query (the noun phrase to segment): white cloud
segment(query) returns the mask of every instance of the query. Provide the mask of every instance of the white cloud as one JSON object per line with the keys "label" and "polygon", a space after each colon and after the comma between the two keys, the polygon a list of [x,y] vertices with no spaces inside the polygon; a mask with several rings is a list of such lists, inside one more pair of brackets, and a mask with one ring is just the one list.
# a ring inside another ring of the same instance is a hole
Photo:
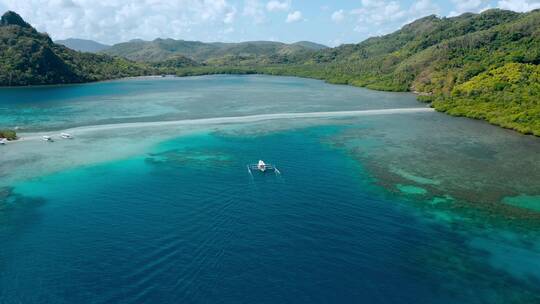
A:
{"label": "white cloud", "polygon": [[344,20],[345,18],[345,13],[343,9],[336,11],[331,15],[331,19],[335,22],[338,23]]}
{"label": "white cloud", "polygon": [[56,0],[51,2],[58,4],[60,7],[67,8],[72,8],[77,7],[77,3],[76,5],[72,0]]}
{"label": "white cloud", "polygon": [[463,12],[472,10],[476,9],[482,5],[485,1],[483,0],[470,0],[466,1],[460,0],[451,0],[452,4],[453,2],[456,7],[456,10],[459,11],[463,11]]}
{"label": "white cloud", "polygon": [[429,0],[416,0],[409,7],[404,7],[397,1],[390,1],[384,0],[380,1],[370,0],[361,0],[362,6],[351,11],[351,14],[357,17],[357,23],[354,30],[361,33],[369,35],[381,35],[395,30],[407,23],[411,22],[416,19],[427,15],[440,13],[440,8]]}
{"label": "white cloud", "polygon": [[440,8],[435,4],[430,1],[432,0],[416,0],[408,9],[406,13],[407,19],[404,23],[410,23],[416,19],[430,15],[440,15]]}
{"label": "white cloud", "polygon": [[521,12],[524,12],[540,8],[540,1],[534,0],[500,0],[502,1],[498,1],[498,7],[505,9]]}
{"label": "white cloud", "polygon": [[74,37],[92,39],[107,43],[113,43],[138,38],[150,40],[159,37],[183,38],[196,27],[206,27],[210,25],[229,24],[235,21],[236,8],[226,0],[178,0],[174,1],[160,0],[51,0],[46,2],[42,0],[0,0],[0,7],[16,11],[39,30],[47,32],[55,39]]}
{"label": "white cloud", "polygon": [[288,11],[290,8],[290,1],[278,1],[272,0],[274,1],[269,1],[266,6],[266,9],[271,12],[280,11]]}
{"label": "white cloud", "polygon": [[[310,10],[319,10],[314,16],[320,16],[320,24],[306,30],[306,36],[316,40],[327,41],[336,38],[336,34],[343,34],[342,42],[357,41],[369,36],[386,34],[395,31],[405,24],[421,17],[432,14],[452,16],[467,12],[480,12],[490,7],[496,7],[522,12],[540,8],[540,0],[353,0],[349,1],[356,4],[356,9],[341,9],[334,1],[318,2],[314,1],[270,0],[0,0],[0,13],[9,9],[17,12],[40,31],[47,32],[55,39],[74,37],[91,39],[107,43],[115,43],[136,38],[151,40],[158,37],[194,40],[245,39],[262,39],[272,35],[288,39],[293,33],[278,33],[280,28],[256,25],[263,23],[267,25],[275,24],[276,20],[292,23],[306,20],[303,14]],[[341,25],[330,25],[330,30],[318,35],[323,23],[332,21]],[[355,22],[349,27],[349,21]],[[331,44],[341,43],[337,41]]]}
{"label": "white cloud", "polygon": [[252,18],[254,22],[258,24],[264,22],[266,18],[264,10],[264,6],[261,4],[259,0],[245,0],[244,3],[243,15]]}
{"label": "white cloud", "polygon": [[457,16],[467,12],[472,12],[474,13],[479,12],[484,10],[488,7],[489,3],[488,5],[489,0],[470,0],[466,1],[458,0],[451,0],[451,1],[455,6],[453,10],[449,13],[449,16]]}
{"label": "white cloud", "polygon": [[358,17],[358,23],[371,24],[377,26],[383,23],[394,21],[400,19],[404,17],[406,12],[402,9],[399,3],[395,1],[383,1],[361,0],[363,6],[350,12]]}
{"label": "white cloud", "polygon": [[232,7],[229,12],[226,13],[224,18],[223,21],[224,23],[229,24],[233,23],[235,20],[236,15],[237,11],[235,7]]}
{"label": "white cloud", "polygon": [[303,19],[302,13],[299,11],[295,11],[290,13],[289,13],[286,20],[287,23],[292,23],[300,21]]}

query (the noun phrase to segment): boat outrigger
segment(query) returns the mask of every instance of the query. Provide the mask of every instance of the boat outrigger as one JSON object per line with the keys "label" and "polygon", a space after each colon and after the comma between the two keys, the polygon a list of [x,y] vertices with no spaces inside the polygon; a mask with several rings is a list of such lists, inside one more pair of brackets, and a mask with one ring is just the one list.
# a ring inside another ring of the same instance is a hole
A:
{"label": "boat outrigger", "polygon": [[264,161],[260,160],[259,161],[257,164],[252,164],[247,166],[248,171],[251,175],[252,171],[253,170],[258,171],[263,173],[268,172],[275,172],[276,174],[280,174],[280,172],[274,165],[270,164],[266,164]]}

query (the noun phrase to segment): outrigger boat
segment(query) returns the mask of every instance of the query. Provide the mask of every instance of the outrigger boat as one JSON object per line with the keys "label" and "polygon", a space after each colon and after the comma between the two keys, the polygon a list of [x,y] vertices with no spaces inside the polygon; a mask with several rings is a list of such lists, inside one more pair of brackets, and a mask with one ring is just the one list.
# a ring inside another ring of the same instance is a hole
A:
{"label": "outrigger boat", "polygon": [[248,171],[251,175],[252,171],[253,170],[258,171],[263,173],[268,172],[275,172],[276,174],[280,174],[280,172],[274,165],[270,164],[266,164],[264,161],[260,160],[259,161],[257,164],[252,164],[247,166]]}

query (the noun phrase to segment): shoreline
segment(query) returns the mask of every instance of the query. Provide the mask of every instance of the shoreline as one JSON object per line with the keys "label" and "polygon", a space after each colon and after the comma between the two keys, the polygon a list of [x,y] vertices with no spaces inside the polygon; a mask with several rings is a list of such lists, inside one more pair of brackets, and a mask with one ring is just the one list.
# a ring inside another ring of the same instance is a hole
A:
{"label": "shoreline", "polygon": [[172,74],[168,74],[132,76],[91,81],[75,83],[45,84],[37,85],[11,86],[0,86],[0,89],[34,88],[59,87],[81,85],[126,80],[130,80],[160,78],[181,78],[198,77],[223,75],[240,76],[254,75],[265,76],[288,77],[316,80],[321,81],[327,84],[336,85],[342,85],[380,92],[399,93],[406,93],[415,95],[418,103],[427,105],[431,108],[440,113],[453,117],[462,117],[475,120],[483,121],[489,124],[497,127],[515,132],[520,135],[529,136],[540,138],[540,136],[533,132],[531,133],[522,132],[516,128],[507,126],[492,122],[486,119],[461,115],[457,115],[435,108],[431,102],[424,102],[418,98],[422,97],[434,95],[430,92],[406,91],[395,91],[371,88],[364,86],[360,86],[349,83],[333,83],[325,79],[306,76],[294,75],[265,73],[260,71],[252,73],[207,73],[184,75]]}
{"label": "shoreline", "polygon": [[0,86],[0,89],[10,89],[29,88],[27,89],[36,88],[48,88],[63,87],[67,87],[79,85],[86,85],[98,83],[112,82],[116,81],[125,80],[136,79],[153,78],[179,77],[177,78],[189,77],[191,76],[186,76],[168,75],[164,77],[161,75],[143,75],[139,76],[131,76],[116,78],[107,79],[91,81],[81,82],[68,83],[46,84],[24,85]]}

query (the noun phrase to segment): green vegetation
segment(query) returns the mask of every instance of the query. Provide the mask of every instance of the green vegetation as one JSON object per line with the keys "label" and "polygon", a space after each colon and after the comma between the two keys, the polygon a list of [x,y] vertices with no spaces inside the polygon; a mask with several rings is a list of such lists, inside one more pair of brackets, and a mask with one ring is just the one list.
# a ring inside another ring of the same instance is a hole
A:
{"label": "green vegetation", "polygon": [[60,45],[54,44],[46,34],[39,33],[14,12],[6,12],[0,20],[0,86],[35,85],[88,82],[122,77],[144,75],[156,73],[153,69],[143,64],[137,64],[121,58],[115,58],[111,56],[77,52]]}
{"label": "green vegetation", "polygon": [[193,60],[181,55],[176,55],[176,56],[166,60],[158,62],[153,63],[149,63],[154,69],[158,71],[162,74],[168,74],[172,75],[177,74],[177,71],[184,68],[201,66],[201,64]]}
{"label": "green vegetation", "polygon": [[538,66],[540,62],[540,10],[524,13],[499,10],[489,10],[479,14],[466,14],[450,18],[430,16],[415,21],[392,34],[368,39],[360,43],[331,48],[307,42],[288,44],[270,42],[208,43],[167,39],[157,39],[151,42],[138,40],[116,45],[103,51],[116,57],[76,52],[53,43],[48,36],[38,33],[15,13],[7,12],[0,22],[0,85],[22,85],[83,82],[122,77],[155,74],[174,74],[180,76],[212,74],[255,74],[283,75],[315,78],[338,84],[345,84],[389,91],[415,91],[420,101],[429,102],[438,110],[449,114],[486,120],[491,123],[516,130],[522,133],[540,135],[540,115]]}
{"label": "green vegetation", "polygon": [[455,86],[450,96],[440,96],[432,103],[437,110],[453,115],[485,120],[493,124],[508,128],[514,129],[522,133],[540,136],[540,66],[536,65],[515,63],[509,63],[501,67],[485,72],[460,85]]}
{"label": "green vegetation", "polygon": [[17,139],[17,136],[15,131],[11,130],[0,130],[0,138],[5,138],[9,140],[13,140]]}
{"label": "green vegetation", "polygon": [[389,35],[369,39],[361,43],[321,51],[302,63],[280,69],[287,74],[325,79],[330,82],[361,86],[377,90],[400,91],[414,91],[419,93],[419,101],[432,102],[437,110],[450,114],[485,120],[493,124],[516,130],[522,133],[540,136],[540,91],[538,74],[540,61],[540,10],[522,14],[500,10],[490,10],[480,14],[467,14],[453,18],[439,18],[432,16],[420,19]]}
{"label": "green vegetation", "polygon": [[218,59],[227,57],[240,58],[247,57],[251,58],[256,57],[266,57],[274,55],[289,55],[324,49],[327,47],[322,45],[309,42],[299,42],[292,44],[287,44],[278,42],[262,41],[257,41],[237,43],[207,43],[196,41],[189,41],[169,39],[156,39],[152,41],[135,40],[118,44],[104,50],[103,53],[115,56],[123,57],[130,60],[146,62],[156,62],[168,60],[180,55],[202,63],[210,59]]}

